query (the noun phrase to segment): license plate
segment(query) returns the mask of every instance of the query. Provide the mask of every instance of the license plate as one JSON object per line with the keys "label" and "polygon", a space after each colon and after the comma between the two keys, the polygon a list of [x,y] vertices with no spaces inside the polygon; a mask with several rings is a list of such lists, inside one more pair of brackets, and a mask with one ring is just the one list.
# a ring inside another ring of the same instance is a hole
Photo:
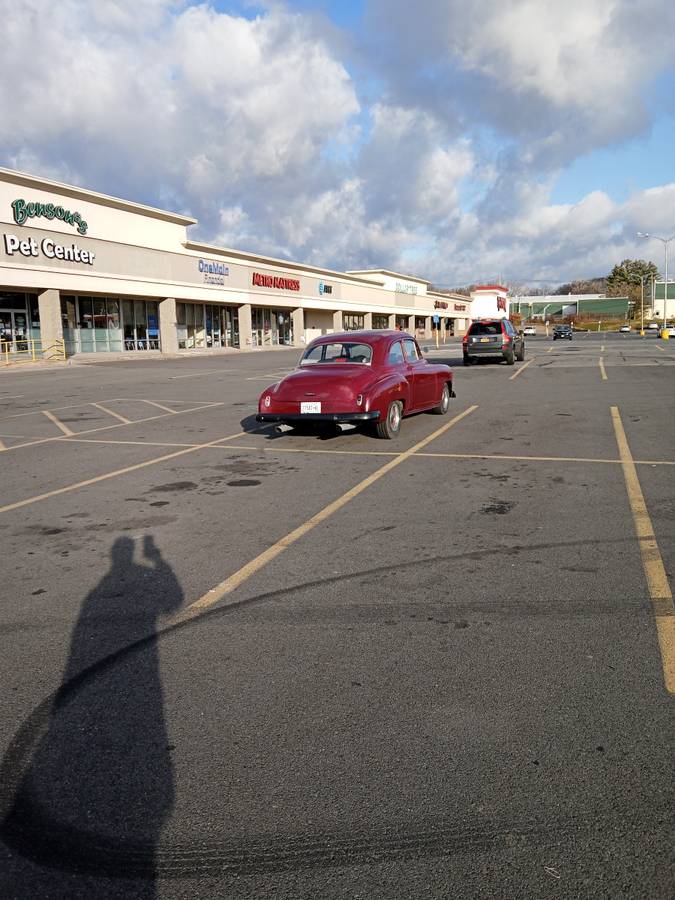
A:
{"label": "license plate", "polygon": [[489,342],[490,339],[487,337],[481,337],[480,340],[481,343],[485,343]]}
{"label": "license plate", "polygon": [[300,406],[300,410],[301,414],[321,413],[321,402],[301,402]]}

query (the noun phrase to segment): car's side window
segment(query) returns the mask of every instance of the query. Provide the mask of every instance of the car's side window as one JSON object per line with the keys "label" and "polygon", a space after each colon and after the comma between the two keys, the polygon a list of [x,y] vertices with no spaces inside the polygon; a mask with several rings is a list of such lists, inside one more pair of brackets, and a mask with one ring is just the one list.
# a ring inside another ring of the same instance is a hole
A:
{"label": "car's side window", "polygon": [[404,360],[402,347],[400,340],[390,346],[387,362],[390,365],[397,365],[402,364]]}
{"label": "car's side window", "polygon": [[415,362],[420,358],[417,346],[414,340],[410,339],[403,340],[403,342],[405,353],[406,358],[409,363]]}

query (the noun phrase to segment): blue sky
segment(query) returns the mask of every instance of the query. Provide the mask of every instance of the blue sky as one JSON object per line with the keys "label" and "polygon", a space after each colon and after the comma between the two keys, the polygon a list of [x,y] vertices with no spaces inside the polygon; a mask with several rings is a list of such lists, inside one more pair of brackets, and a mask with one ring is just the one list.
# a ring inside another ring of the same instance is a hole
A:
{"label": "blue sky", "polygon": [[603,275],[625,256],[660,256],[635,238],[636,231],[675,233],[675,187],[671,148],[675,143],[675,75],[672,58],[659,52],[654,32],[675,33],[675,5],[669,0],[547,0],[546,4],[523,0],[323,0],[200,0],[73,0],[52,6],[45,17],[43,0],[0,0],[6,39],[0,71],[0,163],[143,202],[182,211],[200,219],[193,236],[227,245],[342,269],[380,266],[418,274],[445,285],[499,278],[522,285]]}

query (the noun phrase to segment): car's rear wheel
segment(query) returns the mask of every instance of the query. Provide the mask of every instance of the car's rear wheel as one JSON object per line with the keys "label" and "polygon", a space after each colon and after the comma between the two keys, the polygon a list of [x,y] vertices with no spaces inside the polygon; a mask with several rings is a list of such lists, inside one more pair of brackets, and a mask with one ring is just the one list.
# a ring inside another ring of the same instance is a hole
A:
{"label": "car's rear wheel", "polygon": [[375,428],[378,438],[385,439],[392,439],[397,436],[400,430],[402,415],[402,405],[400,401],[393,401],[389,406],[386,417],[383,421],[377,423]]}
{"label": "car's rear wheel", "polygon": [[440,399],[439,404],[430,411],[437,415],[445,415],[447,412],[449,407],[450,393],[450,389],[447,381],[443,386]]}
{"label": "car's rear wheel", "polygon": [[463,363],[466,367],[467,366],[471,365],[473,361],[471,357],[467,354],[466,353],[463,357]]}
{"label": "car's rear wheel", "polygon": [[514,365],[515,359],[513,350],[505,351],[504,357],[506,361],[507,365],[511,366]]}
{"label": "car's rear wheel", "polygon": [[525,357],[525,348],[524,343],[521,347],[520,351],[516,353],[516,359],[519,361],[523,361]]}

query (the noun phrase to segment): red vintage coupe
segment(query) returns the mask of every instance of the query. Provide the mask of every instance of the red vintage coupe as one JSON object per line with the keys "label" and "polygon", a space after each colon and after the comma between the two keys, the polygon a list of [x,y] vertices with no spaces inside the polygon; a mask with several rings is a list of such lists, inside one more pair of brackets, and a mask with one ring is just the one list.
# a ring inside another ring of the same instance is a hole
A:
{"label": "red vintage coupe", "polygon": [[322,336],[307,346],[296,369],[261,393],[256,421],[287,424],[300,429],[318,425],[347,423],[355,425],[372,425],[380,438],[390,439],[398,435],[402,417],[426,410],[442,415],[447,412],[450,398],[454,397],[452,372],[446,365],[429,363],[423,356],[415,339],[402,331],[358,331]]}

